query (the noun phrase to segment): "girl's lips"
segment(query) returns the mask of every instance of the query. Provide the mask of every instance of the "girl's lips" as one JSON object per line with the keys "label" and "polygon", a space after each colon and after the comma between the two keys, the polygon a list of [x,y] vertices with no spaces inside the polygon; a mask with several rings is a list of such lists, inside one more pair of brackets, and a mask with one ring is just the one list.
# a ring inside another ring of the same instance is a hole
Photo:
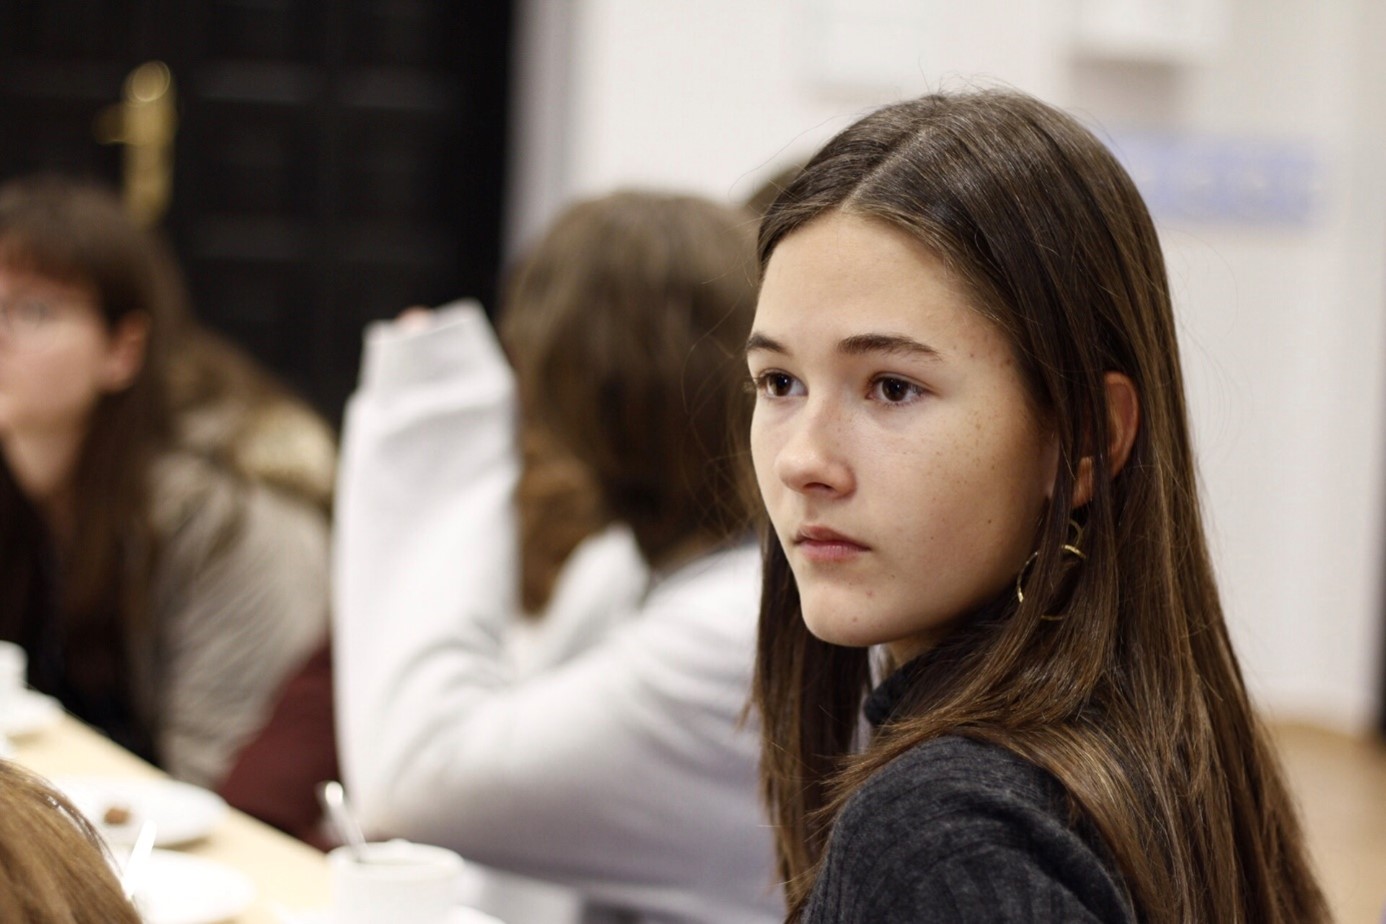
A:
{"label": "girl's lips", "polygon": [[869,547],[855,540],[829,529],[818,527],[806,527],[797,533],[794,540],[794,546],[808,560],[816,562],[843,562],[869,551]]}

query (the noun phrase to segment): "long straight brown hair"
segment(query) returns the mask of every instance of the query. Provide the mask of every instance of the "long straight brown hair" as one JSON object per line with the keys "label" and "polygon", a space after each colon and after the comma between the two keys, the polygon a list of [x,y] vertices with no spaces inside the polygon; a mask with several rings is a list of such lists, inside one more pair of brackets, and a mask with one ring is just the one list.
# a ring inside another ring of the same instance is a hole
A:
{"label": "long straight brown hair", "polygon": [[[792,922],[798,919],[823,857],[833,821],[847,798],[886,763],[924,740],[951,733],[996,743],[1051,773],[1109,849],[1142,922],[1301,923],[1328,919],[1274,753],[1253,713],[1227,631],[1204,539],[1166,271],[1154,226],[1129,176],[1095,137],[1065,113],[1013,91],[929,95],[871,113],[827,143],[771,206],[760,229],[759,254],[762,270],[783,238],[827,212],[863,215],[903,230],[930,247],[969,289],[976,307],[1008,335],[1035,407],[1057,436],[1061,454],[1053,497],[1037,535],[1037,557],[1025,575],[1025,597],[959,620],[919,670],[899,715],[859,747],[861,703],[872,681],[867,651],[822,643],[805,629],[793,574],[773,531],[767,532],[755,699],[763,720],[763,785],[774,822]],[[1140,426],[1129,459],[1116,477],[1108,475],[1104,373],[1129,375],[1140,395]],[[1072,568],[1061,553],[1075,517],[1083,521],[1085,561]],[[1093,458],[1091,500],[1075,509],[1077,473],[1082,458]]]}
{"label": "long straight brown hair", "polygon": [[746,533],[744,352],[756,300],[754,217],[740,210],[693,195],[630,188],[568,206],[524,256],[508,282],[499,331],[517,371],[524,417],[585,469],[599,493],[602,508],[595,518],[628,524],[646,560],[655,567]]}

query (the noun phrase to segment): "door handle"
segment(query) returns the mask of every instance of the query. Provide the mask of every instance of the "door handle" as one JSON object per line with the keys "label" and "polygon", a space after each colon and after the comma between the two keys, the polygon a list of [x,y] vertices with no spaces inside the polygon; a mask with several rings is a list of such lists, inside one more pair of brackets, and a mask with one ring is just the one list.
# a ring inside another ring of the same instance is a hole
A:
{"label": "door handle", "polygon": [[98,143],[123,145],[123,197],[127,207],[137,222],[145,226],[153,226],[162,218],[171,200],[174,146],[177,124],[175,83],[169,67],[161,61],[149,61],[138,66],[128,74],[124,82],[121,102],[105,107],[96,117],[94,131]]}

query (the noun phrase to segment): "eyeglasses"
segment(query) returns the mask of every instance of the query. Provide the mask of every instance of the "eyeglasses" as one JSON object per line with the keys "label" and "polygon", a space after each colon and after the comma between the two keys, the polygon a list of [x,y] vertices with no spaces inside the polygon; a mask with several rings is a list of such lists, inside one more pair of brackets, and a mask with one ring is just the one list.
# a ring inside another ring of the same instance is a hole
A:
{"label": "eyeglasses", "polygon": [[0,299],[0,334],[19,344],[31,345],[41,341],[56,324],[60,317],[58,306],[53,300],[31,295],[18,295],[8,299]]}

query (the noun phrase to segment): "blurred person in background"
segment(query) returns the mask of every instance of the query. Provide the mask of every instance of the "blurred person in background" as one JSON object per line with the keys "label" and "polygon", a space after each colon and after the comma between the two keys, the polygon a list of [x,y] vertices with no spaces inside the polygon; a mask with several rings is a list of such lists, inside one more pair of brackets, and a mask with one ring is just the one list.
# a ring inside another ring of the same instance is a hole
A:
{"label": "blurred person in background", "polygon": [[110,190],[85,182],[43,175],[11,181],[0,187],[0,637],[21,643],[29,654],[29,684],[59,699],[68,711],[178,778],[212,788],[226,776],[241,749],[263,725],[284,682],[325,639],[329,606],[327,505],[333,476],[334,448],[328,428],[244,355],[190,320],[173,255],[158,237],[135,226]]}
{"label": "blurred person in background", "polygon": [[[757,799],[755,730],[744,725],[759,584],[745,498],[744,372],[738,364],[755,298],[751,215],[698,198],[625,191],[571,206],[524,257],[507,288],[499,340],[477,304],[463,303],[369,329],[360,387],[348,407],[338,499],[335,630],[338,707],[344,774],[370,834],[443,844],[482,864],[575,888],[586,902],[585,919],[728,923],[778,921],[784,913],[771,881],[771,840]],[[522,465],[519,419],[596,486],[591,530],[558,571],[536,641],[518,666],[508,641],[521,604],[521,518],[515,492]]]}

